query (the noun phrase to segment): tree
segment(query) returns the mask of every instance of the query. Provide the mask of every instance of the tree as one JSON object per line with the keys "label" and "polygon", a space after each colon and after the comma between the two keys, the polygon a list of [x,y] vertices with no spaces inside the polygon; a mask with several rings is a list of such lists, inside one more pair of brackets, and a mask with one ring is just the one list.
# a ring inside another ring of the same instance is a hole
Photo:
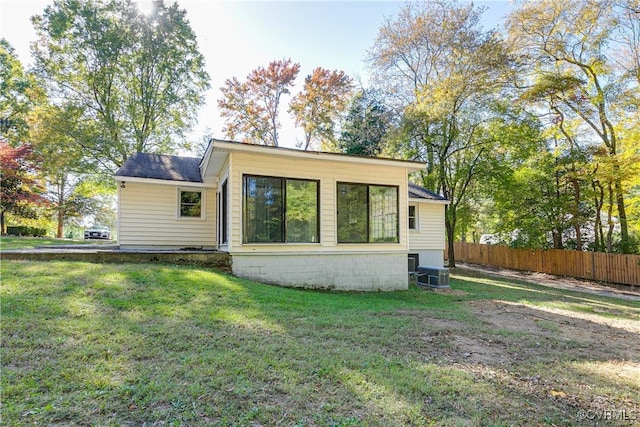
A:
{"label": "tree", "polygon": [[292,63],[291,59],[284,59],[270,62],[267,68],[259,67],[249,74],[246,81],[241,83],[235,76],[226,80],[224,86],[220,88],[224,97],[217,102],[223,116],[226,120],[226,124],[223,130],[230,139],[242,138],[250,142],[273,146],[278,146],[278,130],[281,126],[278,118],[281,99],[283,95],[289,94],[300,69],[300,64]]}
{"label": "tree", "polygon": [[[640,84],[640,2],[637,0],[620,0],[615,9],[615,15],[617,26],[615,27],[616,35],[615,40],[619,43],[620,47],[614,54],[615,61],[622,67],[630,78]],[[632,97],[637,101],[639,100],[636,92]]]}
{"label": "tree", "polygon": [[46,184],[46,192],[42,195],[48,200],[48,211],[52,213],[57,224],[56,229],[56,238],[64,238],[64,227],[69,221],[91,215],[100,203],[100,199],[105,199],[106,193],[96,194],[95,189],[102,187],[95,182],[98,176],[91,172],[95,170],[95,165],[85,160],[82,148],[77,141],[85,136],[78,125],[83,110],[70,106],[62,107],[51,105],[40,105],[29,114],[29,136],[33,143],[34,151],[38,153],[40,159],[38,173],[43,179]]}
{"label": "tree", "polygon": [[43,98],[44,93],[31,74],[26,73],[22,65],[16,56],[15,51],[6,39],[2,38],[0,42],[0,137],[6,141],[16,144],[23,142],[27,132],[26,115],[33,106]]}
{"label": "tree", "polygon": [[191,144],[191,152],[197,157],[203,157],[213,137],[213,132],[210,127],[206,126],[199,139]]}
{"label": "tree", "polygon": [[45,200],[41,194],[43,190],[36,178],[34,173],[37,168],[32,146],[26,143],[14,148],[5,141],[0,139],[0,170],[2,174],[0,182],[0,231],[3,235],[6,231],[5,224],[6,213],[9,213],[19,217],[35,217],[34,207],[45,204]]}
{"label": "tree", "polygon": [[[521,80],[521,85],[528,86],[529,93],[545,94],[545,98],[554,97],[554,113],[562,113],[565,117],[581,121],[581,128],[591,133],[591,140],[600,144],[599,156],[609,167],[600,169],[609,171],[604,188],[611,192],[609,199],[614,203],[620,223],[621,235],[621,250],[626,253],[631,251],[625,199],[624,178],[627,173],[620,161],[620,148],[624,143],[623,138],[631,123],[624,120],[629,112],[624,110],[624,105],[638,100],[637,77],[633,70],[637,70],[637,38],[628,38],[626,44],[620,34],[632,34],[637,25],[632,18],[626,21],[631,27],[621,28],[619,5],[612,0],[574,0],[559,2],[546,0],[542,1],[523,1],[508,19],[510,43],[513,51],[518,53],[519,59],[529,71]],[[629,47],[628,51],[636,54],[635,61],[627,61],[612,46],[622,39],[621,45]],[[630,13],[637,19],[637,13],[629,9]],[[630,1],[621,4],[631,5]]]}
{"label": "tree", "polygon": [[448,244],[450,266],[455,266],[455,251],[453,246],[457,223],[457,210],[464,205],[470,188],[486,160],[494,152],[498,142],[486,130],[486,126],[503,115],[505,106],[499,100],[505,96],[503,92],[508,59],[502,42],[493,31],[483,31],[479,24],[483,9],[476,9],[472,4],[462,5],[445,1],[406,4],[395,21],[388,20],[379,31],[374,47],[369,52],[368,59],[378,82],[385,82],[388,92],[393,94],[394,105],[404,107],[405,142],[412,148],[404,151],[427,163],[427,175],[421,184],[445,196],[451,203],[446,207],[445,222]]}
{"label": "tree", "polygon": [[384,148],[384,141],[393,124],[393,114],[383,103],[376,91],[363,89],[356,94],[352,100],[351,105],[342,125],[342,129],[337,146],[339,151],[349,154],[372,156],[378,156]]}
{"label": "tree", "polygon": [[346,108],[353,89],[352,79],[342,71],[332,71],[319,67],[306,77],[302,91],[297,94],[290,103],[290,110],[295,120],[296,125],[302,127],[304,131],[304,140],[302,144],[303,149],[307,151],[314,142],[326,146],[333,146],[335,142],[335,127],[337,119]]}
{"label": "tree", "polygon": [[82,109],[85,135],[79,142],[86,154],[100,163],[104,170],[113,171],[135,152],[174,152],[195,120],[198,107],[204,103],[204,92],[209,86],[209,76],[204,68],[204,59],[197,46],[196,37],[186,18],[186,12],[178,7],[177,2],[168,7],[161,1],[154,1],[154,11],[148,16],[138,12],[133,1],[121,0],[55,0],[43,13],[32,20],[39,40],[31,46],[36,70],[48,85],[53,98]]}

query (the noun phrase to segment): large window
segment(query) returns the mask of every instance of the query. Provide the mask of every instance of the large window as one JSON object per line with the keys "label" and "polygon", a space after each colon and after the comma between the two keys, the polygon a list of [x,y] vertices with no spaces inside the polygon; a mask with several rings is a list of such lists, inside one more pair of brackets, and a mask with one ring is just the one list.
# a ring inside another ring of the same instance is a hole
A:
{"label": "large window", "polygon": [[398,201],[398,187],[347,183],[337,183],[337,228],[338,243],[395,243],[399,242]]}
{"label": "large window", "polygon": [[243,239],[245,243],[314,243],[319,242],[319,198],[318,194],[319,186],[318,181],[245,175],[243,179],[244,211],[244,228]]}
{"label": "large window", "polygon": [[179,209],[179,215],[182,219],[183,217],[190,218],[202,218],[202,191],[187,191],[181,190],[179,194],[179,200],[180,204]]}

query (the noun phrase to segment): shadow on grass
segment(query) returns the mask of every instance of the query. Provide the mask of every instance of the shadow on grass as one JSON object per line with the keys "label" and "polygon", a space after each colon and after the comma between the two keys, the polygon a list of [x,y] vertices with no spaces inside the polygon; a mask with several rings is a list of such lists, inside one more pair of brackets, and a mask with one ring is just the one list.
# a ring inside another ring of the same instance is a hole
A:
{"label": "shadow on grass", "polygon": [[[449,294],[418,289],[389,293],[336,293],[282,288],[258,284],[208,270],[169,266],[10,262],[3,264],[3,416],[9,424],[48,423],[54,424],[299,425],[485,425],[544,423],[585,425],[576,420],[577,410],[594,407],[593,396],[600,396],[603,405],[629,405],[628,396],[639,390],[630,382],[619,384],[600,370],[599,363],[637,365],[640,360],[623,345],[604,346],[605,339],[637,343],[638,304],[588,296],[492,279],[452,279],[452,288],[464,292]],[[618,311],[629,325],[607,325],[607,310]],[[568,328],[593,332],[569,339],[562,332]],[[587,312],[593,319],[568,314]],[[597,345],[598,353],[584,350]],[[548,323],[534,322],[537,315]]]}

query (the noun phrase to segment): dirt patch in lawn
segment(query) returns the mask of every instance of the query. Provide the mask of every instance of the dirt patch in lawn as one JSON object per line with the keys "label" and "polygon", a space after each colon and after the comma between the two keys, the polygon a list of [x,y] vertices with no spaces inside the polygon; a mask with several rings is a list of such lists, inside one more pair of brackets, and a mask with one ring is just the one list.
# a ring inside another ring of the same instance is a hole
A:
{"label": "dirt patch in lawn", "polygon": [[457,271],[467,274],[479,273],[489,275],[518,280],[530,283],[561,289],[570,290],[604,296],[616,297],[631,300],[640,301],[640,286],[627,285],[598,282],[569,277],[559,276],[544,273],[514,270],[497,267],[474,264],[456,263],[457,267],[451,270],[453,275]]}
{"label": "dirt patch in lawn", "polygon": [[515,360],[521,355],[529,354],[531,358],[544,360],[550,357],[557,357],[557,352],[562,352],[563,356],[576,360],[587,358],[591,360],[604,360],[614,358],[621,360],[628,360],[636,358],[640,335],[640,322],[613,318],[603,318],[594,314],[569,312],[559,309],[535,307],[503,301],[480,300],[470,302],[474,315],[493,330],[501,331],[507,340],[511,338],[510,346],[514,349]]}
{"label": "dirt patch in lawn", "polygon": [[[601,411],[620,409],[639,411],[640,407],[635,397],[640,389],[640,357],[637,352],[640,347],[640,315],[636,317],[633,313],[618,317],[570,311],[548,306],[540,306],[496,300],[475,300],[466,302],[475,322],[432,318],[428,313],[412,313],[418,324],[419,332],[409,352],[417,352],[420,359],[439,365],[451,366],[473,375],[480,382],[493,384],[513,395],[528,396],[527,401],[541,412],[562,408],[568,415],[580,410]],[[617,393],[605,394],[597,391],[616,388]]]}
{"label": "dirt patch in lawn", "polygon": [[427,354],[427,358],[450,363],[479,364],[502,366],[513,366],[522,363],[553,362],[560,358],[570,360],[619,360],[640,362],[637,351],[640,346],[640,321],[621,318],[604,318],[595,314],[570,312],[558,309],[531,306],[504,301],[488,300],[477,300],[468,302],[472,314],[477,321],[473,324],[454,320],[433,318],[419,312],[409,313],[421,324],[420,347]]}

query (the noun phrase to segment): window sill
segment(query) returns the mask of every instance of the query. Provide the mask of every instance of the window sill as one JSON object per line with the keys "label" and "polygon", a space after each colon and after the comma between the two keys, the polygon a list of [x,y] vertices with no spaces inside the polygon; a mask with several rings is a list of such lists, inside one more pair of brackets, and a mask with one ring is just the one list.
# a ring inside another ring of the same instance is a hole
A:
{"label": "window sill", "polygon": [[181,221],[205,221],[206,219],[207,218],[203,216],[201,217],[176,217],[176,220]]}
{"label": "window sill", "polygon": [[399,242],[338,242],[337,245],[398,245],[401,243]]}
{"label": "window sill", "polygon": [[319,242],[294,242],[290,243],[286,242],[246,242],[241,244],[244,246],[250,246],[254,245],[259,246],[265,246],[269,245],[276,246],[319,246],[322,244]]}

